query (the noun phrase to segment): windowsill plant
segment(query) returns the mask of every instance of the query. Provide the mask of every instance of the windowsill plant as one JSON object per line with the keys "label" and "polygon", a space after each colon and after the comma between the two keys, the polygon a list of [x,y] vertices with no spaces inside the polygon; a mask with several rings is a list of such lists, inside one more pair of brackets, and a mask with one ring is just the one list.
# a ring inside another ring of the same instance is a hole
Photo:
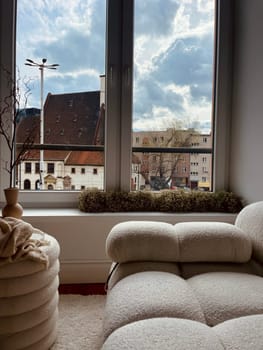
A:
{"label": "windowsill plant", "polygon": [[79,197],[79,209],[84,212],[158,212],[166,212],[170,213],[177,212],[212,212],[237,213],[243,208],[243,204],[241,200],[238,196],[231,192],[219,191],[221,192],[203,192],[193,191],[189,192],[165,190],[157,193],[148,191],[130,192],[105,192],[97,190],[83,190]]}

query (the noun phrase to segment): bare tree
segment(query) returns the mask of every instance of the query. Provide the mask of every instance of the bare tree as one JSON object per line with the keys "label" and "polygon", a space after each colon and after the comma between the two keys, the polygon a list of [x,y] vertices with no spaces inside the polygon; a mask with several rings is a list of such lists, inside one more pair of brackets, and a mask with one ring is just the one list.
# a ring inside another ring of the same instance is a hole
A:
{"label": "bare tree", "polygon": [[[142,157],[141,175],[144,177],[146,183],[150,183],[152,187],[158,189],[169,188],[172,181],[175,178],[182,175],[179,169],[185,167],[185,176],[187,176],[187,168],[189,171],[190,161],[189,154],[155,152],[157,153],[144,153]],[[182,148],[191,146],[193,136],[198,133],[192,129],[185,130],[174,126],[163,132],[149,132],[144,145],[154,147],[174,148],[178,147]]]}
{"label": "bare tree", "polygon": [[[0,99],[0,134],[6,143],[9,153],[9,159],[5,160],[4,168],[9,174],[9,187],[15,187],[15,169],[21,162],[27,159],[29,151],[34,143],[36,133],[33,127],[23,140],[22,144],[17,149],[16,144],[17,128],[22,119],[22,111],[25,111],[31,91],[29,86],[30,80],[21,80],[19,72],[18,73],[18,78],[14,79],[9,71],[3,67],[0,68],[3,75],[3,79],[6,83],[7,95]],[[23,93],[20,87],[23,84]]]}

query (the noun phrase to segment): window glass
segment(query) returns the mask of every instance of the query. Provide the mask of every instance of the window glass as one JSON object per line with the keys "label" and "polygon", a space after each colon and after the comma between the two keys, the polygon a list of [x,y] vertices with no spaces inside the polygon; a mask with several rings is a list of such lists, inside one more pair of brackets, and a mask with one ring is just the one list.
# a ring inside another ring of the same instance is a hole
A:
{"label": "window glass", "polygon": [[[17,35],[16,56],[17,74],[20,91],[21,103],[27,98],[26,109],[21,112],[20,124],[17,136],[17,143],[22,144],[27,134],[33,133],[35,137],[34,145],[50,145],[55,147],[43,150],[34,150],[28,153],[27,160],[35,163],[35,171],[31,179],[32,183],[40,183],[39,189],[69,190],[74,189],[80,190],[94,185],[89,175],[80,177],[76,174],[83,174],[83,166],[92,169],[95,164],[104,170],[104,153],[103,148],[94,151],[94,146],[104,146],[104,98],[105,48],[106,0],[86,1],[79,0],[69,1],[57,1],[49,0],[41,1],[17,0]],[[21,188],[27,176],[21,162],[16,170],[19,177],[17,181]],[[102,190],[104,174],[98,180],[96,186]],[[51,184],[45,179],[51,173],[55,180]],[[50,166],[51,161],[54,165],[52,172]],[[40,113],[43,105],[43,115]],[[69,149],[72,144],[75,148]],[[90,150],[84,147],[91,146]],[[70,170],[74,168],[74,173]]]}
{"label": "window glass", "polygon": [[[203,188],[211,190],[212,168],[212,127],[213,73],[215,4],[214,0],[184,0],[180,1],[168,0],[145,1],[135,0],[134,51],[133,121],[133,147],[139,146],[152,149],[156,147],[169,148],[200,148],[200,152],[188,153],[160,153],[152,151],[134,154],[137,164],[141,168],[140,177],[134,173],[133,180],[137,177],[136,190],[148,182],[151,189],[172,187]],[[201,162],[204,157],[201,153],[202,148],[207,149],[205,173],[209,176],[202,177],[203,169],[199,169],[196,164]],[[132,164],[132,173],[135,168]],[[147,176],[144,171],[146,166]]]}
{"label": "window glass", "polygon": [[[143,188],[145,182],[152,190],[151,183],[168,184],[172,187],[197,188],[212,188],[213,139],[212,114],[214,32],[214,0],[167,0],[164,7],[163,0],[135,0],[134,33],[134,80],[130,85],[129,59],[125,61],[132,51],[129,36],[124,44],[130,22],[132,1],[108,1],[108,9],[115,7],[115,15],[109,10],[107,22],[118,29],[108,47],[112,64],[108,68],[107,88],[123,92],[114,100],[114,106],[106,106],[108,111],[121,112],[120,118],[115,118],[113,113],[108,113],[108,134],[107,155],[108,163],[104,163],[105,79],[105,46],[106,0],[60,2],[51,0],[41,1],[18,0],[17,31],[17,64],[22,96],[29,92],[26,110],[22,111],[17,143],[21,144],[25,136],[34,130],[38,147],[28,154],[28,161],[39,164],[39,171],[35,171],[31,180],[37,189],[76,190],[92,187],[103,189],[105,177],[104,170],[106,166],[111,178],[109,188],[127,188],[127,184],[136,183],[136,189]],[[127,131],[129,123],[127,110],[133,111],[132,130],[132,166],[128,160],[130,153],[124,142],[131,137]],[[126,92],[122,85],[133,90],[133,105],[131,109],[125,98]],[[25,176],[21,163],[17,172],[20,184],[24,184]],[[54,171],[48,179],[48,162],[54,162]],[[203,156],[207,158],[205,166],[201,166]],[[149,172],[147,178],[143,170],[146,166]],[[123,36],[118,34],[123,27]],[[85,166],[85,176],[82,175]],[[180,183],[179,178],[185,178]]]}

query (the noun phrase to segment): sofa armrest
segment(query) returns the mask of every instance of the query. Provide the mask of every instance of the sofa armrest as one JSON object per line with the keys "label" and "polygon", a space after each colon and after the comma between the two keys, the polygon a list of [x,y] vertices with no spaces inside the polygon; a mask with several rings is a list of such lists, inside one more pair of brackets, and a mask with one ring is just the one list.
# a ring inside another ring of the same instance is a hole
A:
{"label": "sofa armrest", "polygon": [[215,222],[189,222],[173,225],[161,222],[145,221],[129,221],[120,223],[113,227],[106,240],[106,252],[113,261],[121,263],[135,261],[153,261],[176,262],[229,262],[242,263],[247,262],[251,258],[252,248],[250,239],[242,230],[231,224]]}

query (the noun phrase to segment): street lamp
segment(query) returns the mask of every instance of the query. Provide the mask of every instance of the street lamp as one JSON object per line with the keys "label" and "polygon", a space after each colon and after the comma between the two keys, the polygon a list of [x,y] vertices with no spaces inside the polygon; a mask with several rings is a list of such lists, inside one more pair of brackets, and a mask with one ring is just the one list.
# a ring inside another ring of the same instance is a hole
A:
{"label": "street lamp", "polygon": [[[47,60],[46,58],[42,58],[42,63],[38,63],[30,59],[26,59],[27,62],[24,64],[26,65],[34,67],[38,67],[40,71],[40,85],[41,83],[40,90],[40,145],[44,145],[44,112],[43,103],[44,81],[44,69],[51,69],[55,70],[60,65],[58,64],[46,64]],[[43,183],[44,161],[44,150],[40,148],[40,164],[39,168],[40,174],[40,178],[39,189],[43,189]]]}

